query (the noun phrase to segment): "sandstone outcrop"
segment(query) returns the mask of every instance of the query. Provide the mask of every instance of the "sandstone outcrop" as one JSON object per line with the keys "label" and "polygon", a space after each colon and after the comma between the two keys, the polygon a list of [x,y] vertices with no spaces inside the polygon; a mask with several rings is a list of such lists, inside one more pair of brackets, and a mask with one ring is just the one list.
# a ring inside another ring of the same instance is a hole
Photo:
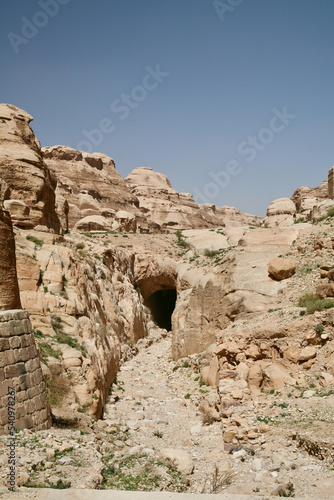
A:
{"label": "sandstone outcrop", "polygon": [[134,288],[134,255],[121,248],[113,247],[108,249],[89,241],[77,243],[70,238],[66,246],[45,235],[38,246],[32,241],[27,240],[24,234],[17,234],[18,275],[22,305],[33,314],[35,329],[38,333],[40,350],[46,376],[51,385],[56,382],[61,373],[64,381],[70,375],[72,379],[71,387],[67,388],[67,397],[72,400],[72,413],[81,408],[98,419],[109,392],[109,388],[115,377],[122,358],[126,358],[129,352],[130,346],[146,335],[147,323],[140,295]]}
{"label": "sandstone outcrop", "polygon": [[8,213],[2,211],[1,206],[0,207],[0,310],[19,309],[21,308],[19,290],[17,280],[15,249],[15,245],[13,231],[11,221]]}
{"label": "sandstone outcrop", "polygon": [[262,218],[243,213],[232,207],[217,207],[212,204],[197,205],[190,193],[180,193],[173,189],[169,180],[165,175],[154,171],[152,168],[144,167],[135,168],[125,179],[125,180],[132,192],[139,200],[139,206],[151,226],[159,228],[161,232],[166,232],[170,230],[178,230],[220,227],[230,224],[235,226],[250,225],[258,225],[262,222]]}
{"label": "sandstone outcrop", "polygon": [[294,216],[296,213],[296,205],[291,199],[287,198],[281,198],[273,201],[268,207],[266,217],[263,224],[272,227],[278,226],[279,227],[283,227],[290,226],[294,221]]}
{"label": "sandstone outcrop", "polygon": [[[57,180],[57,189],[56,194],[57,212],[61,221],[71,229],[81,220],[89,216],[98,216],[114,221],[116,211],[124,210],[139,215],[137,198],[131,192],[126,185],[124,180],[116,170],[113,159],[101,153],[88,154],[65,146],[54,146],[42,148],[44,161]],[[65,199],[67,204],[63,205]]]}
{"label": "sandstone outcrop", "polygon": [[60,229],[60,224],[55,212],[55,194],[56,182],[49,172],[43,160],[40,145],[29,125],[33,118],[27,113],[14,106],[7,104],[0,104],[0,119],[1,135],[0,144],[1,148],[0,159],[0,185],[1,201],[7,201],[6,207],[11,213],[13,224],[25,228],[37,226],[43,226],[47,230],[51,230],[58,233]]}
{"label": "sandstone outcrop", "polygon": [[268,262],[279,253],[287,250],[298,235],[298,229],[295,224],[293,227],[270,229],[259,228],[247,231],[240,240],[238,246],[226,248],[217,264],[215,272],[205,273],[199,269],[195,272],[190,270],[182,273],[182,282],[180,280],[178,298],[172,319],[173,323],[173,354],[176,359],[191,354],[205,350],[209,345],[215,342],[218,334],[238,318],[246,318],[252,315],[262,313],[276,304],[278,291],[284,284],[273,280],[268,275]]}
{"label": "sandstone outcrop", "polygon": [[329,186],[327,181],[325,181],[315,188],[311,188],[303,186],[297,189],[292,195],[291,199],[296,206],[298,213],[302,214],[314,207],[312,205],[314,201],[315,204],[324,200],[332,197],[329,194]]}

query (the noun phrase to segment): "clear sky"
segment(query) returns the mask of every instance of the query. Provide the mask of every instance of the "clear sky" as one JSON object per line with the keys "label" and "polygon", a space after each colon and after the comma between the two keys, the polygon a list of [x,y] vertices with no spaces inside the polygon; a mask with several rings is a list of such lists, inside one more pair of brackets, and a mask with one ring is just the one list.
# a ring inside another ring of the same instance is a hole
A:
{"label": "clear sky", "polygon": [[334,165],[334,0],[4,0],[0,3],[1,59],[0,101],[13,104],[28,111],[34,118],[32,127],[43,146],[62,144],[85,150],[102,152],[114,158],[118,172],[124,177],[135,167],[148,166],[167,175],[176,190],[194,193],[196,201],[235,206],[243,211],[263,215],[271,200],[281,197],[290,197],[295,189],[301,185],[316,186],[326,178],[328,169]]}

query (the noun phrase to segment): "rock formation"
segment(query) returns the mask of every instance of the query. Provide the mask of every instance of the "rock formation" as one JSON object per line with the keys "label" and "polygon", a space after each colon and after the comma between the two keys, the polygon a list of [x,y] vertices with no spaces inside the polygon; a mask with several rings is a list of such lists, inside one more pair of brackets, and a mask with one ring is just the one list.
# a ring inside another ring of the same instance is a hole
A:
{"label": "rock formation", "polygon": [[19,309],[21,308],[16,270],[15,245],[13,231],[10,217],[8,213],[4,212],[0,205],[0,310]]}
{"label": "rock formation", "polygon": [[[100,153],[88,154],[65,146],[43,147],[43,156],[46,164],[57,180],[56,200],[57,206],[57,212],[63,225],[71,229],[82,219],[92,216],[104,217],[104,227],[110,229],[118,211],[124,210],[133,214],[139,215],[137,199],[129,190],[120,174],[116,171],[113,159]],[[77,227],[87,230],[83,220]]]}
{"label": "rock formation", "polygon": [[260,217],[252,216],[242,213],[232,207],[217,207],[211,204],[202,205],[198,205],[194,202],[193,197],[190,193],[179,193],[173,189],[169,180],[165,175],[154,171],[152,168],[144,167],[135,168],[125,179],[125,180],[132,192],[139,200],[139,207],[149,222],[151,226],[159,228],[163,233],[172,230],[198,229],[203,228],[221,227],[231,223],[237,226],[246,225],[259,225],[262,220]]}
{"label": "rock formation", "polygon": [[13,224],[23,228],[39,227],[59,233],[60,224],[55,212],[55,192],[56,183],[44,164],[39,143],[29,125],[33,118],[27,113],[14,106],[6,104],[0,104],[0,124],[1,134],[0,145],[1,149],[0,158],[0,191],[1,201],[5,201],[5,208],[10,211]]}
{"label": "rock formation", "polygon": [[[212,447],[219,441],[222,447],[218,454],[224,462],[230,450],[234,463],[247,464],[249,450],[256,449],[252,472],[258,476],[254,486],[278,471],[272,452],[278,438],[275,429],[266,443],[272,418],[285,418],[300,411],[290,405],[288,414],[283,412],[291,398],[299,404],[303,400],[330,396],[334,381],[334,319],[331,298],[334,294],[332,214],[331,179],[316,188],[299,188],[292,197],[275,200],[269,206],[265,220],[226,206],[197,205],[190,194],[175,191],[166,176],[144,167],[133,170],[125,180],[118,174],[112,159],[100,153],[88,154],[61,145],[42,149],[29,126],[30,116],[11,105],[0,106],[3,153],[0,159],[0,423],[2,433],[8,422],[8,385],[16,390],[16,428],[47,429],[51,422],[46,400],[50,403],[53,425],[59,426],[89,428],[89,454],[96,467],[84,484],[99,488],[104,480],[101,473],[107,462],[113,470],[107,454],[119,447],[116,456],[122,456],[122,441],[110,439],[110,432],[127,440],[127,434],[146,437],[152,445],[179,422],[180,416],[173,414],[174,408],[187,420],[191,404],[193,420],[202,412],[204,424],[186,427],[182,448],[201,445],[203,436]],[[165,443],[154,456],[172,457],[183,474],[193,474],[193,462],[184,449]],[[126,365],[133,355],[148,348],[143,358],[155,364],[142,369],[138,360]],[[210,448],[207,458],[195,460],[195,474],[199,465],[206,474],[206,460],[216,460],[216,449]],[[313,454],[324,459],[332,454],[321,444]],[[299,434],[295,441],[311,448],[313,439]],[[134,444],[123,452],[134,456],[145,448]],[[45,480],[56,461],[40,468]],[[48,441],[56,450],[72,450],[73,432],[70,446],[58,448],[53,438]],[[161,402],[172,382],[176,392]],[[164,387],[162,392],[159,370],[164,370]],[[160,404],[152,402],[153,385]],[[259,456],[265,451],[269,453],[262,465]],[[270,471],[261,470],[270,458]],[[52,455],[49,443],[43,453]],[[164,432],[151,428],[163,426]],[[209,425],[216,426],[214,435]]]}

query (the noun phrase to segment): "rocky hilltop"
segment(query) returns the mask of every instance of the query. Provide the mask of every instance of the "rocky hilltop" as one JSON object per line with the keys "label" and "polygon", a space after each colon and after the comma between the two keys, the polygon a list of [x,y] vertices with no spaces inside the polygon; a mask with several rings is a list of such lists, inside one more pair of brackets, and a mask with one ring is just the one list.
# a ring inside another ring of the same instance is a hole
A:
{"label": "rocky hilltop", "polygon": [[[244,214],[235,208],[195,204],[191,194],[174,191],[167,177],[147,167],[136,168],[124,179],[117,173],[113,159],[99,153],[89,154],[64,146],[42,148],[29,125],[33,117],[12,105],[0,105],[1,146],[0,165],[0,341],[1,359],[0,434],[7,432],[7,385],[17,390],[17,418],[20,486],[55,486],[83,488],[146,489],[213,493],[222,490],[232,493],[287,496],[319,495],[328,499],[334,487],[333,461],[334,457],[334,344],[333,169],[329,171],[329,179],[316,188],[301,187],[290,197],[272,201],[264,218]],[[6,484],[5,435],[0,441],[1,475]]]}

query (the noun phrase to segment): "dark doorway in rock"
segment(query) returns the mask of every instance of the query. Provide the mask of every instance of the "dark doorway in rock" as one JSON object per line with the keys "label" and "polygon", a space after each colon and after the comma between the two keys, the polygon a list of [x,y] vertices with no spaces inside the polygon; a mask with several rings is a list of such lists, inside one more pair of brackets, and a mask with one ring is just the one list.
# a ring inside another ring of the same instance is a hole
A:
{"label": "dark doorway in rock", "polygon": [[160,328],[166,329],[167,331],[171,331],[172,327],[171,321],[171,317],[174,310],[177,296],[176,289],[167,289],[163,290],[159,290],[152,294],[146,301],[146,305],[150,308],[153,318],[156,322]]}

